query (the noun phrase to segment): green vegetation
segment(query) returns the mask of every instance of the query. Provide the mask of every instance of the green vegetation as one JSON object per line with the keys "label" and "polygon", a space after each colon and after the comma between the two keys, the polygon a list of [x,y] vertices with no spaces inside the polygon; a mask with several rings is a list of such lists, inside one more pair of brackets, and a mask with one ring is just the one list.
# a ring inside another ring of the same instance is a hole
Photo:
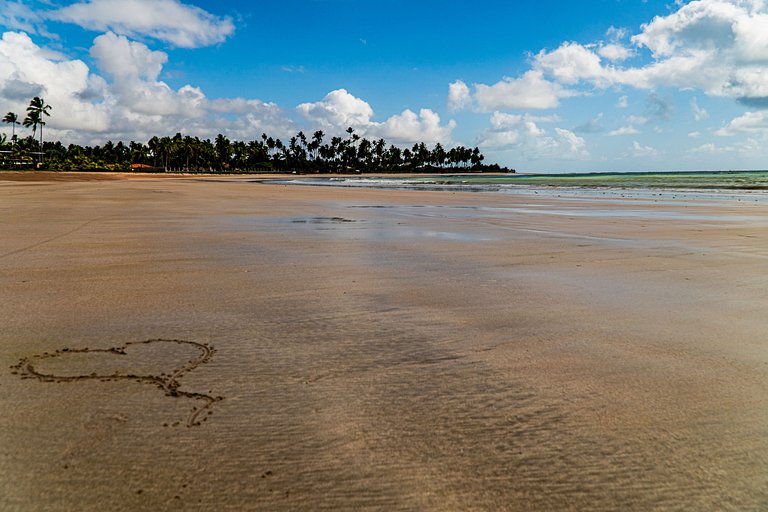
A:
{"label": "green vegetation", "polygon": [[[381,139],[369,140],[356,134],[352,128],[347,128],[347,137],[332,137],[327,141],[324,131],[317,131],[309,138],[301,131],[286,143],[263,133],[259,139],[248,142],[232,141],[220,133],[213,141],[177,134],[173,137],[152,137],[146,144],[132,141],[128,144],[108,142],[101,146],[85,147],[73,144],[65,146],[59,142],[43,142],[44,119],[52,108],[42,98],[36,97],[30,103],[23,125],[33,130],[33,135],[18,139],[14,131],[19,117],[10,111],[2,121],[12,124],[13,134],[11,142],[0,140],[0,169],[22,169],[34,166],[33,157],[39,156],[38,168],[57,171],[133,171],[207,173],[299,173],[304,174],[372,172],[376,173],[441,172],[511,172],[496,165],[483,165],[484,157],[478,148],[455,147],[447,150],[439,143],[430,149],[423,143],[414,144],[412,148],[402,149]],[[39,127],[39,140],[35,138]]]}

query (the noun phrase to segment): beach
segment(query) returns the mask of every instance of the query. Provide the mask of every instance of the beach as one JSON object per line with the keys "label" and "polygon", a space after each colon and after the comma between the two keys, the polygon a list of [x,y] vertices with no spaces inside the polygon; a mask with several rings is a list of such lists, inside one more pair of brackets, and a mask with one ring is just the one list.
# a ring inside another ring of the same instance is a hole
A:
{"label": "beach", "polygon": [[20,173],[0,173],[0,409],[0,507],[3,511],[310,510],[763,510],[768,503],[768,203],[685,197],[582,197],[566,192],[541,194],[320,187],[264,183],[248,177],[47,174],[19,181]]}

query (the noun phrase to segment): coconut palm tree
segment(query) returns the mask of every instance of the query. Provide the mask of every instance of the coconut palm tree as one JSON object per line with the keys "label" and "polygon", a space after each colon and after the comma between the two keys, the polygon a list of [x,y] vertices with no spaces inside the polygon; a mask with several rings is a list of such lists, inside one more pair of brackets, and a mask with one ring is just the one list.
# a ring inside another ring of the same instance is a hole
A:
{"label": "coconut palm tree", "polygon": [[223,171],[229,168],[233,152],[230,140],[222,134],[218,134],[214,142],[215,149],[217,157],[219,169]]}
{"label": "coconut palm tree", "polygon": [[308,146],[311,156],[313,160],[317,160],[319,150],[322,144],[323,137],[325,135],[323,131],[319,130],[315,131],[311,141]]}
{"label": "coconut palm tree", "polygon": [[31,127],[33,130],[33,138],[35,138],[38,126],[40,122],[40,116],[39,112],[33,111],[28,113],[23,122],[23,126],[27,127]]}
{"label": "coconut palm tree", "polygon": [[[40,125],[40,142],[41,160],[42,162],[43,140],[43,126],[47,123],[43,120],[45,116],[50,116],[49,112],[52,108],[52,106],[45,103],[44,99],[37,96],[30,101],[30,104],[27,108],[28,117],[35,128]],[[33,113],[37,116],[33,117]],[[35,118],[38,120],[35,123]],[[25,126],[27,126],[25,119]]]}
{"label": "coconut palm tree", "polygon": [[11,140],[14,144],[16,139],[15,132],[15,126],[22,124],[18,120],[18,115],[12,112],[8,112],[3,119],[3,122],[6,123],[11,124],[12,128],[12,135]]}

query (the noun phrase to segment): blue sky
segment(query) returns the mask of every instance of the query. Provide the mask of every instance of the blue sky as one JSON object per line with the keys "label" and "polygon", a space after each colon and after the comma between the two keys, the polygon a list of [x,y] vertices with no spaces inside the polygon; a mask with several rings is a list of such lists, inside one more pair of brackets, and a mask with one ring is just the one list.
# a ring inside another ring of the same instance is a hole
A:
{"label": "blue sky", "polygon": [[47,132],[65,142],[100,143],[106,140],[147,140],[149,136],[182,133],[210,138],[220,131],[235,139],[254,140],[264,131],[285,138],[298,130],[340,132],[350,125],[363,135],[406,145],[422,140],[432,144],[479,146],[490,160],[525,171],[554,172],[765,168],[768,157],[768,6],[764,0],[704,0],[675,2],[628,0],[510,2],[291,0],[278,3],[198,0],[0,0],[0,110],[22,112],[29,96],[41,94],[54,108]]}

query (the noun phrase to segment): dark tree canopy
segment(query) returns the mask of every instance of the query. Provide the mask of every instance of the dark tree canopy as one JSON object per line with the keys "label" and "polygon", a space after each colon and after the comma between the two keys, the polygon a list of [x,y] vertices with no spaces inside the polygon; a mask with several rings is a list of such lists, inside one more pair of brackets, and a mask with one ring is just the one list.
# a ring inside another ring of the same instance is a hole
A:
{"label": "dark tree canopy", "polygon": [[[247,142],[233,141],[220,134],[213,141],[179,134],[172,137],[153,137],[147,142],[114,143],[110,141],[100,146],[63,145],[59,142],[44,142],[45,168],[52,170],[102,170],[207,173],[295,173],[306,174],[335,173],[456,172],[509,171],[496,165],[483,165],[484,157],[478,148],[455,147],[447,150],[439,143],[431,149],[423,142],[404,149],[394,145],[388,145],[383,139],[369,140],[350,132],[348,137],[333,137],[327,140],[323,131],[317,131],[309,138],[302,131],[286,142],[264,134],[258,139]],[[15,144],[4,143],[4,167],[22,166],[33,161],[30,155],[39,154],[41,145],[35,137],[20,138]]]}

